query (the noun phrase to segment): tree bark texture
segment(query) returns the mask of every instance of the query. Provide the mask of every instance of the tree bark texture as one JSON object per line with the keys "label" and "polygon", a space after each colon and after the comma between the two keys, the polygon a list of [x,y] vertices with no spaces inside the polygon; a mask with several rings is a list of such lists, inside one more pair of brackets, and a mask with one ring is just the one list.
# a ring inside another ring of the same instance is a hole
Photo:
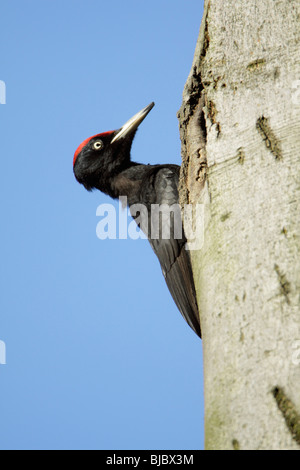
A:
{"label": "tree bark texture", "polygon": [[300,0],[206,0],[201,27],[191,71],[184,89],[182,106],[178,114],[182,147],[182,164],[180,190],[181,203],[204,203],[204,243],[201,250],[191,252],[203,337],[205,398],[205,445],[207,449],[300,449],[300,122]]}

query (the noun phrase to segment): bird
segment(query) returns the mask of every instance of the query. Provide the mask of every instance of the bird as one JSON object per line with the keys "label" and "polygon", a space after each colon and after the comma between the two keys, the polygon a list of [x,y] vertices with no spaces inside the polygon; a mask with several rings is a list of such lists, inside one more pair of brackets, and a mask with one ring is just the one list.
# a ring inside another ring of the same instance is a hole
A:
{"label": "bird", "polygon": [[[76,180],[89,191],[96,189],[108,195],[114,199],[126,198],[131,214],[138,226],[146,235],[154,252],[158,258],[168,288],[181,314],[193,331],[201,338],[200,320],[191,264],[190,254],[186,246],[187,242],[183,227],[182,219],[179,208],[179,195],[178,190],[180,166],[173,164],[142,164],[131,161],[131,151],[133,141],[139,126],[155,105],[153,101],[126,122],[122,127],[115,130],[96,134],[86,139],[80,144],[75,152],[73,160],[73,170]],[[163,208],[161,213],[157,212],[157,208]]]}

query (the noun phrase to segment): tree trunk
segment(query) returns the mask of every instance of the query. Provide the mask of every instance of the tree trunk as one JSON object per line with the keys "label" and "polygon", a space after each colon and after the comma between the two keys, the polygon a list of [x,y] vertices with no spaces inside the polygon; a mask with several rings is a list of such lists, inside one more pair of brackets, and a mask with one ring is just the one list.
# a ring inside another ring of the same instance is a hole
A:
{"label": "tree trunk", "polygon": [[207,449],[300,449],[300,170],[300,34],[299,29],[300,9],[299,0],[206,0],[204,13],[192,68],[184,89],[182,106],[178,114],[182,144],[182,164],[180,191],[182,204],[204,203],[204,243],[201,250],[191,252],[203,337],[205,398],[205,445]]}

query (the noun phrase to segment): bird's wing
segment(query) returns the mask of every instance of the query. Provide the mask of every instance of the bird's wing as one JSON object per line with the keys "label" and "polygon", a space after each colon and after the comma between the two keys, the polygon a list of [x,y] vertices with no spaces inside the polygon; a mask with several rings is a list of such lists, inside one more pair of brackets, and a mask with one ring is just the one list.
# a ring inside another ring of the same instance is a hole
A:
{"label": "bird's wing", "polygon": [[[146,179],[142,189],[143,193],[142,199],[151,202],[148,206],[149,220],[148,235],[149,241],[153,249],[159,260],[167,285],[176,304],[181,313],[191,328],[201,337],[200,323],[190,259],[189,252],[186,248],[186,239],[183,230],[179,202],[178,190],[179,174],[179,167],[175,165],[157,166],[152,171],[151,177]],[[157,227],[157,216],[160,208],[159,223]],[[150,231],[151,220],[152,221],[151,232]]]}

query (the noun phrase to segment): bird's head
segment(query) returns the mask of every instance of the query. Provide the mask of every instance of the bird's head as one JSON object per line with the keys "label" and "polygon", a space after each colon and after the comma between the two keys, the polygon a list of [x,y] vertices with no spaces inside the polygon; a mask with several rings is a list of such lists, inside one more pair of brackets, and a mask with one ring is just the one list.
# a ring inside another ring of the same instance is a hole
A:
{"label": "bird's head", "polygon": [[130,156],[131,146],[138,127],[153,107],[153,102],[138,113],[123,125],[120,129],[95,135],[84,140],[77,149],[74,155],[73,164],[73,168],[75,176],[78,182],[84,185],[87,190],[91,190],[97,188],[104,192],[109,192],[110,179],[121,171],[130,161]]}

